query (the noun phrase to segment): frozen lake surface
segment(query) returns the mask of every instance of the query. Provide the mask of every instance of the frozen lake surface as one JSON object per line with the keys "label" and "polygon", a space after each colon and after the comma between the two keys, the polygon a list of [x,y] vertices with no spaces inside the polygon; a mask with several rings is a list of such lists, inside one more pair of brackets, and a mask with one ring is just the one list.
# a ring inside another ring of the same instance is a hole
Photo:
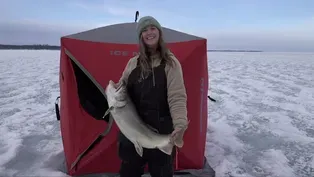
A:
{"label": "frozen lake surface", "polygon": [[[314,176],[314,53],[224,53],[212,52],[208,54],[210,85],[210,94],[217,102],[209,102],[209,113],[206,155],[210,165],[214,168],[217,177],[309,177]],[[4,50],[0,50],[0,176],[68,176],[62,172],[63,154],[59,123],[55,118],[54,102],[59,93],[59,51]]]}

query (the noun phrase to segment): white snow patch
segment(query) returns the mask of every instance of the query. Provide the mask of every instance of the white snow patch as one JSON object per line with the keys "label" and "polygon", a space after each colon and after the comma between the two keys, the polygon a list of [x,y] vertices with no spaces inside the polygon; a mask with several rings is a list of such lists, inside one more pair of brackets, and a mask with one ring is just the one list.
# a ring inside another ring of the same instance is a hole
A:
{"label": "white snow patch", "polygon": [[1,127],[0,132],[1,136],[0,137],[0,142],[1,146],[0,151],[0,167],[11,159],[15,157],[17,149],[21,144],[22,140],[17,133],[11,131],[6,127]]}
{"label": "white snow patch", "polygon": [[260,165],[269,172],[272,174],[268,174],[275,177],[284,177],[282,176],[291,177],[298,177],[296,176],[298,175],[294,174],[294,170],[290,167],[288,163],[289,161],[282,151],[280,150],[270,149],[263,153],[263,155],[259,161]]}
{"label": "white snow patch", "polygon": [[[252,176],[256,177],[293,176],[298,173],[298,177],[307,177],[313,174],[314,168],[307,159],[314,153],[314,108],[314,72],[314,53],[234,53],[208,52],[208,58],[209,62],[210,94],[218,102],[209,102],[209,131],[207,137],[207,155],[209,162],[214,168],[218,176],[228,177],[233,176]],[[272,160],[276,163],[273,167]]]}

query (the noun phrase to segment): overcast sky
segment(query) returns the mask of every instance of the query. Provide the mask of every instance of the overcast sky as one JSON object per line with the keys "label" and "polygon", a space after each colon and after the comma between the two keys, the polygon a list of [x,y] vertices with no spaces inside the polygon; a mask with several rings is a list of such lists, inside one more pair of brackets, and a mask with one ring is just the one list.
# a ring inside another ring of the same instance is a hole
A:
{"label": "overcast sky", "polygon": [[208,40],[208,49],[250,49],[268,51],[279,51],[314,52],[314,0],[218,0],[161,0],[157,1],[131,0],[27,0],[0,0],[0,44],[48,44],[59,45],[61,36],[78,32],[110,24],[134,21],[134,15],[136,10],[140,10],[140,16],[151,15],[155,17],[163,26],[207,38]]}

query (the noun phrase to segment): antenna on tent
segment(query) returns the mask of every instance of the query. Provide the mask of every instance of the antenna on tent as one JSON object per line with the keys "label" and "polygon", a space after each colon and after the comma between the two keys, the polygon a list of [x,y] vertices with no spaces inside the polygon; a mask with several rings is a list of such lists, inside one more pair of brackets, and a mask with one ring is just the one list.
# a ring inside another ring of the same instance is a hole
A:
{"label": "antenna on tent", "polygon": [[139,11],[136,11],[135,16],[135,21],[136,23],[139,15]]}

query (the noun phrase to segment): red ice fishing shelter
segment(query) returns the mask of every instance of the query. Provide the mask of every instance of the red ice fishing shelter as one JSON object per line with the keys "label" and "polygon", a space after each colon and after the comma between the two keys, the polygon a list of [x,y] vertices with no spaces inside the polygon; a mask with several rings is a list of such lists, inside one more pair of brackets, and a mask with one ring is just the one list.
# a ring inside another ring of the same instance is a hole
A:
{"label": "red ice fishing shelter", "polygon": [[[131,57],[137,54],[138,48],[138,40],[136,36],[136,22],[111,25],[61,37],[61,44],[60,67],[60,96],[61,100],[60,111],[60,115],[58,110],[57,116],[60,121],[61,131],[66,163],[67,173],[73,176],[100,173],[118,173],[120,164],[120,161],[117,154],[117,135],[118,129],[113,120],[103,116],[108,107],[104,94],[104,90],[109,80],[118,81],[126,64]],[[202,169],[204,164],[205,157],[204,156],[206,137],[207,123],[207,103],[208,83],[207,52],[206,39],[176,31],[168,28],[163,28],[163,32],[166,42],[170,49],[180,61],[183,69],[185,82],[188,98],[188,117],[190,121],[189,127],[185,135],[185,143],[184,147],[178,150],[175,166],[176,171],[188,169]]]}

